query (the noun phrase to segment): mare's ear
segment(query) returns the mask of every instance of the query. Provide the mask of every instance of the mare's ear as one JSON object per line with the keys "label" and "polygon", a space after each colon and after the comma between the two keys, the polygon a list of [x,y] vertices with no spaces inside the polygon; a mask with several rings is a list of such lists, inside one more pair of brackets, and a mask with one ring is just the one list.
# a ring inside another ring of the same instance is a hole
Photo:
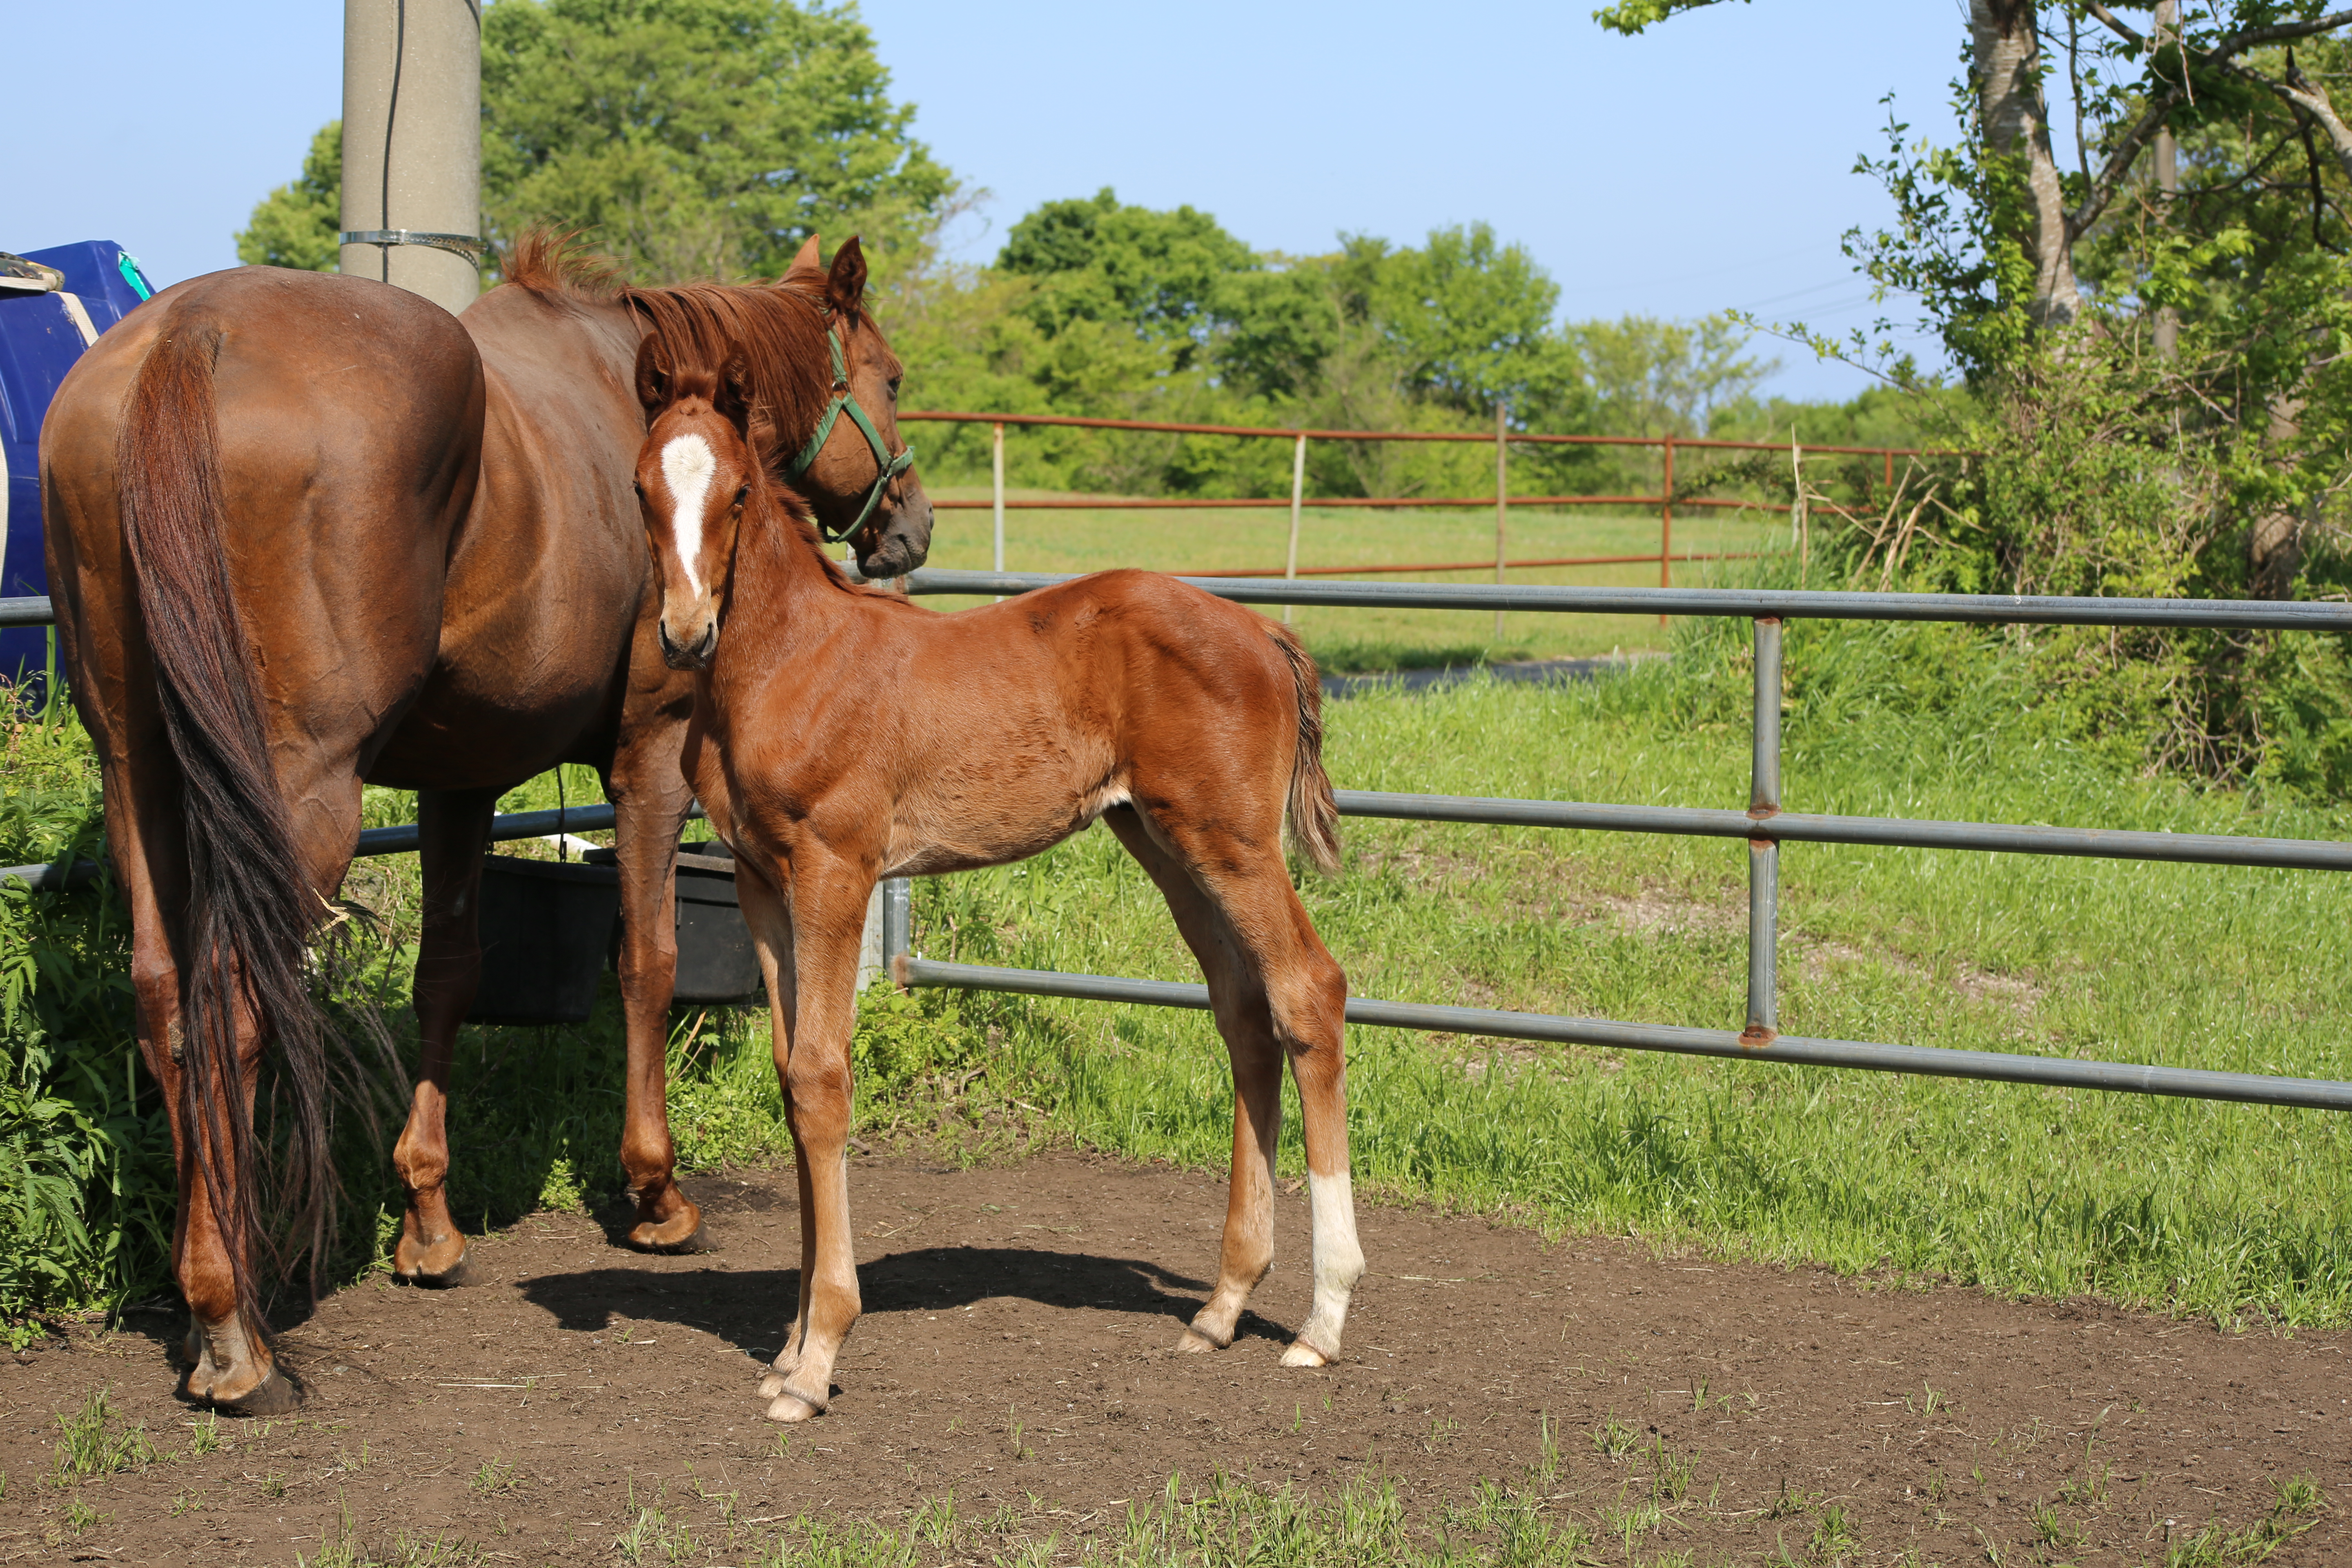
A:
{"label": "mare's ear", "polygon": [[813,232],[795,254],[787,269],[787,274],[803,269],[821,269],[823,266],[820,251],[819,235]]}
{"label": "mare's ear", "polygon": [[853,235],[836,252],[827,277],[826,289],[827,298],[836,311],[845,317],[854,318],[861,312],[867,275],[867,269],[858,237]]}
{"label": "mare's ear", "polygon": [[713,406],[748,440],[752,398],[747,363],[740,347],[731,354],[719,376],[713,397]]}
{"label": "mare's ear", "polygon": [[637,355],[635,374],[636,395],[643,407],[650,414],[667,404],[672,379],[668,367],[662,363],[656,336],[649,332],[641,342]]}

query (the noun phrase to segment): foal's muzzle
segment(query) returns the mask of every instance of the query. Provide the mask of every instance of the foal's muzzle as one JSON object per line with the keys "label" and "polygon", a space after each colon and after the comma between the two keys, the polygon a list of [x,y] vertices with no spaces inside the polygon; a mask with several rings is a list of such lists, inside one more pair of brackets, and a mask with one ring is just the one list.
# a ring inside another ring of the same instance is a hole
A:
{"label": "foal's muzzle", "polygon": [[715,618],[705,625],[699,636],[689,645],[682,646],[673,638],[667,621],[664,618],[657,622],[657,635],[665,663],[673,669],[698,670],[707,668],[715,652],[718,640],[718,628]]}

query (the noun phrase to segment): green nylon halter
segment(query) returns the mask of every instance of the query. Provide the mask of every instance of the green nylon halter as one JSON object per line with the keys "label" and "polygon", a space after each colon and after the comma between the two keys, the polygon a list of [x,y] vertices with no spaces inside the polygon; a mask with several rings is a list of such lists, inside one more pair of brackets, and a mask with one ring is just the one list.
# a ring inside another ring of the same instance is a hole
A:
{"label": "green nylon halter", "polygon": [[851,394],[838,324],[836,321],[826,326],[835,394],[811,438],[788,466],[788,477],[797,481],[809,469],[824,446],[840,415],[845,410],[868,442],[877,464],[877,475],[865,502],[854,521],[837,532],[819,521],[819,528],[829,542],[845,541],[863,527],[880,501],[890,482],[911,467],[916,458],[910,445],[893,457],[872,421]]}

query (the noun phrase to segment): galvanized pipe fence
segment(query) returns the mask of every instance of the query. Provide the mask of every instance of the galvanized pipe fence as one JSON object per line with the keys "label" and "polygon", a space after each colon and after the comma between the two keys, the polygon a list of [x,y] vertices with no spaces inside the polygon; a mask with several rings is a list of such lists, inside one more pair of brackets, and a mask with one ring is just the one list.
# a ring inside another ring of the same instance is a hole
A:
{"label": "galvanized pipe fence", "polygon": [[[1885,490],[1895,489],[1896,458],[1964,458],[1971,454],[1912,447],[1756,442],[1692,437],[1539,434],[1509,429],[1507,405],[1496,405],[1495,433],[1355,430],[1247,426],[1065,416],[901,410],[899,421],[991,426],[992,495],[989,500],[934,500],[937,510],[989,509],[992,514],[992,559],[995,571],[1004,572],[1006,510],[1237,510],[1290,509],[1285,578],[1485,569],[1486,561],[1300,566],[1298,561],[1302,508],[1481,510],[1491,501],[1496,512],[1495,581],[1502,584],[1507,570],[1657,563],[1661,587],[1672,587],[1674,563],[1747,557],[1750,552],[1674,552],[1673,530],[1676,508],[1789,513],[1791,504],[1681,493],[1676,487],[1677,451],[1786,452],[1798,476],[1807,456],[1874,457],[1882,460]],[[1007,501],[1004,474],[1006,427],[1062,427],[1281,440],[1293,444],[1292,485],[1288,498],[1136,498],[1103,500],[1067,497]],[[1493,496],[1309,498],[1304,495],[1307,441],[1466,443],[1495,447],[1496,476]],[[1508,560],[1508,510],[1512,507],[1612,506],[1656,510],[1661,526],[1656,552]],[[1512,447],[1582,447],[1658,450],[1662,485],[1657,494],[1510,495],[1507,456]],[[1216,572],[1199,575],[1244,577],[1251,572]]]}
{"label": "galvanized pipe fence", "polygon": [[[2105,858],[2198,864],[2352,871],[2352,844],[2331,841],[1785,813],[1780,807],[1780,704],[1784,623],[1796,618],[2352,632],[2352,605],[1820,592],[1370,584],[1192,578],[1196,586],[1234,602],[1588,614],[1648,613],[1750,618],[1755,637],[1750,804],[1744,811],[1338,790],[1343,816],[1738,838],[1748,847],[1748,954],[1745,1026],[1737,1031],[1349,997],[1345,1014],[1350,1023],[1470,1036],[1670,1052],[1747,1061],[1853,1068],[2341,1110],[2352,1110],[2352,1082],[1803,1037],[1780,1033],[1777,1008],[1779,853],[1785,841]],[[1206,985],[933,961],[913,952],[907,880],[885,883],[884,958],[898,984],[1206,1010]],[[1013,595],[1068,580],[1062,575],[923,570],[905,580],[908,593]]]}
{"label": "galvanized pipe fence", "polygon": [[[1738,1031],[1349,997],[1347,1020],[1374,1026],[1720,1058],[2341,1110],[2352,1110],[2352,1082],[1791,1036],[1778,1031],[1777,979],[1780,845],[1799,842],[2087,857],[2209,865],[2352,872],[2352,842],[1790,813],[1780,810],[1780,697],[1784,623],[1796,618],[2296,631],[2352,632],[2352,605],[2301,602],[2120,599],[1730,589],[1715,590],[1300,582],[1282,579],[1190,578],[1197,586],[1233,602],[1583,614],[1657,614],[1750,618],[1755,635],[1750,804],[1747,811],[1339,790],[1336,801],[1343,816],[1743,839],[1749,849],[1748,951],[1745,1026]],[[880,888],[883,960],[898,984],[1207,1010],[1206,985],[934,961],[913,952],[910,882],[892,878]],[[925,569],[903,580],[909,594],[1010,596],[1069,580],[1066,575]],[[491,837],[499,841],[614,826],[609,805],[499,816]],[[81,860],[0,868],[0,878],[58,889],[94,879],[100,868]],[[356,855],[414,852],[418,830],[411,825],[362,831]],[[48,624],[47,598],[0,599],[0,626]]]}

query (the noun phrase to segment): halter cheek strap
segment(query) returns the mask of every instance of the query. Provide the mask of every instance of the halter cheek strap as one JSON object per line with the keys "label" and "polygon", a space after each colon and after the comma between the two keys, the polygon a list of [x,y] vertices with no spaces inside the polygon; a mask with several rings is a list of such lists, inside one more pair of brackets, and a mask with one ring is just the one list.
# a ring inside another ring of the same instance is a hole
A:
{"label": "halter cheek strap", "polygon": [[873,421],[858,404],[850,389],[838,321],[827,324],[827,341],[830,351],[834,394],[811,438],[788,465],[787,477],[796,480],[804,475],[819,455],[845,410],[868,443],[877,465],[877,475],[856,520],[838,531],[818,523],[828,542],[841,542],[861,530],[877,506],[890,483],[912,466],[916,457],[910,445],[894,456],[889,451]]}

